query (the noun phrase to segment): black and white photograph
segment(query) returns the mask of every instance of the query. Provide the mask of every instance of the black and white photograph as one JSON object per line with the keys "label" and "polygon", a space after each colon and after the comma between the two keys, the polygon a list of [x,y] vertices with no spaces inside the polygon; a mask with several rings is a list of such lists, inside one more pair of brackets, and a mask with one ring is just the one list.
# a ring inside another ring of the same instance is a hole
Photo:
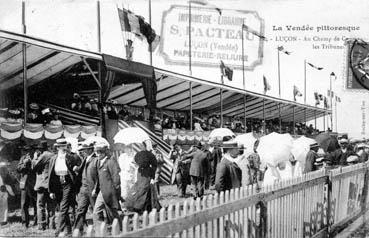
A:
{"label": "black and white photograph", "polygon": [[246,238],[369,238],[369,0],[46,0],[1,0],[0,5],[0,237],[113,237]]}

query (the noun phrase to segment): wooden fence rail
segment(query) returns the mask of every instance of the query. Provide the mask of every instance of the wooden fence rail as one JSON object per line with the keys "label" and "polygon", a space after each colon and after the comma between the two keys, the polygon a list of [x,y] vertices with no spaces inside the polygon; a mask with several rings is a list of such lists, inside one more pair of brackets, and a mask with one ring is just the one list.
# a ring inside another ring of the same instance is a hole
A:
{"label": "wooden fence rail", "polygon": [[[206,196],[201,199],[188,199],[181,203],[173,204],[158,211],[146,212],[141,215],[125,216],[122,222],[122,232],[116,219],[108,235],[106,223],[94,231],[92,226],[88,228],[86,236],[99,236],[138,237],[148,236],[155,237],[218,237],[222,238],[255,237],[285,238],[306,237],[326,237],[334,235],[349,222],[365,212],[369,204],[367,197],[368,191],[369,163],[365,163],[331,170],[322,170],[306,174],[301,177],[281,182],[259,189],[255,186],[248,186]],[[73,236],[78,236],[77,230]]]}

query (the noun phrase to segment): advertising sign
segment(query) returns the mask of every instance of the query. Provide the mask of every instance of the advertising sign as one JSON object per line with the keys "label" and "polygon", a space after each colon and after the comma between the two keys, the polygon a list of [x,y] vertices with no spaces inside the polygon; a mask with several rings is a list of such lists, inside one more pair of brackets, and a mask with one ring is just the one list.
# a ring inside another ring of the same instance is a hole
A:
{"label": "advertising sign", "polygon": [[[185,65],[189,64],[189,51],[191,47],[191,64],[195,66],[219,67],[221,61],[233,68],[242,69],[242,59],[244,59],[245,70],[253,70],[255,66],[262,63],[263,53],[263,41],[261,38],[264,33],[264,20],[254,11],[221,10],[192,6],[191,9],[191,23],[189,20],[189,6],[184,6],[172,5],[170,9],[163,13],[160,52],[167,64],[176,64]],[[242,41],[244,41],[244,50],[242,53]],[[190,34],[191,36],[191,45],[189,43]],[[191,24],[191,34],[189,30]]]}

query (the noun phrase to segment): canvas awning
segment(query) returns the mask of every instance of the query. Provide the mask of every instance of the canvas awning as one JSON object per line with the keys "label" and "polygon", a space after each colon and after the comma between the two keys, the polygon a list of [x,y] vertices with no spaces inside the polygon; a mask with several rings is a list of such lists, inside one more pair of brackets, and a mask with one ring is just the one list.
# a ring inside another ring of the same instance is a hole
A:
{"label": "canvas awning", "polygon": [[23,63],[22,46],[24,42],[28,45],[26,49],[27,75],[28,85],[30,86],[64,70],[73,65],[81,61],[81,56],[86,58],[101,59],[101,55],[95,53],[74,48],[20,34],[0,30],[0,90],[5,90],[21,84],[23,81]]}
{"label": "canvas awning", "polygon": [[[265,111],[264,110],[266,120],[279,118],[279,104],[281,107],[281,117],[283,121],[293,121],[293,106],[295,109],[295,122],[305,122],[305,110],[307,121],[323,116],[327,113],[331,113],[328,110],[268,96],[251,92],[247,92],[239,89],[184,75],[157,68],[155,68],[155,76],[157,84],[157,108],[178,111],[186,111],[190,110],[190,82],[192,82],[192,108],[194,113],[220,114],[220,90],[222,87],[223,93],[223,116],[238,116],[243,117],[244,113],[244,95],[246,94],[247,101],[246,108],[248,118],[263,118],[263,101],[264,99]],[[135,106],[146,106],[146,102],[141,84],[130,84],[128,85],[120,85],[113,88],[109,98],[114,100],[121,104],[125,104]]]}

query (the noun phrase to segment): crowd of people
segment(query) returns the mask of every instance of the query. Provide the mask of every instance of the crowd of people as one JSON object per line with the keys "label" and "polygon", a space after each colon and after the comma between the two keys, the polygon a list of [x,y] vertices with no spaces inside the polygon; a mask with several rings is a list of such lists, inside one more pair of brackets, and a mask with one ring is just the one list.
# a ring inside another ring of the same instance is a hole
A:
{"label": "crowd of people", "polygon": [[[32,103],[28,105],[27,119],[27,123],[34,123],[46,125],[48,124],[53,125],[62,125],[62,121],[59,118],[59,113],[57,110],[53,110],[49,108],[42,108],[36,103]],[[0,111],[0,123],[4,122],[11,123],[23,123],[24,119],[24,109],[20,107],[16,107],[9,109],[7,108]]]}
{"label": "crowd of people", "polygon": [[[164,160],[159,158],[155,148],[148,150],[149,142],[142,144],[140,150],[133,157],[134,164],[137,168],[136,177],[130,188],[123,197],[121,191],[121,181],[125,178],[126,174],[120,172],[125,168],[120,169],[119,158],[112,156],[109,143],[105,140],[94,142],[81,142],[76,153],[72,151],[72,145],[65,139],[58,139],[52,147],[48,146],[47,141],[42,141],[38,144],[32,146],[26,145],[21,148],[22,152],[16,171],[21,175],[20,179],[22,222],[25,227],[37,225],[39,230],[56,229],[56,236],[62,232],[66,235],[70,235],[73,228],[82,231],[87,222],[86,215],[89,209],[92,214],[94,224],[98,225],[103,221],[110,223],[116,218],[120,221],[124,212],[142,212],[154,208],[161,209],[157,197],[157,191],[160,169]],[[11,195],[5,187],[6,183],[1,181],[1,192],[0,196],[4,194]],[[33,207],[35,216],[30,222],[29,208]]]}
{"label": "crowd of people", "polygon": [[[16,170],[21,176],[20,182],[22,221],[25,226],[37,225],[39,230],[44,230],[48,228],[56,229],[56,236],[62,232],[66,235],[71,234],[72,230],[77,229],[82,233],[85,225],[92,223],[97,226],[103,221],[110,223],[115,219],[121,222],[123,216],[132,213],[140,213],[162,208],[159,201],[160,191],[160,175],[164,161],[163,154],[158,150],[157,145],[148,140],[137,144],[138,150],[134,150],[132,145],[125,146],[118,148],[122,153],[117,157],[113,155],[109,143],[101,137],[101,140],[80,142],[77,151],[73,152],[71,144],[65,139],[58,139],[53,146],[49,146],[46,141],[41,141],[36,145],[30,146],[26,145],[21,148],[22,153]],[[172,177],[171,182],[177,186],[178,197],[188,197],[187,187],[191,187],[191,195],[195,198],[201,198],[207,189],[214,190],[220,192],[243,186],[254,185],[258,188],[286,179],[290,179],[315,170],[325,167],[333,168],[339,166],[344,166],[367,161],[369,152],[369,145],[362,142],[349,143],[348,138],[339,138],[339,149],[328,153],[324,152],[316,142],[312,143],[304,161],[297,161],[292,155],[287,159],[275,165],[262,163],[258,152],[259,140],[255,141],[253,148],[244,148],[231,137],[225,136],[222,141],[200,142],[193,145],[174,145],[169,156],[173,163]],[[1,179],[1,187],[0,196],[5,199],[13,194]],[[33,207],[35,216],[30,222],[29,207]],[[89,210],[92,215],[92,220],[85,218]]]}

